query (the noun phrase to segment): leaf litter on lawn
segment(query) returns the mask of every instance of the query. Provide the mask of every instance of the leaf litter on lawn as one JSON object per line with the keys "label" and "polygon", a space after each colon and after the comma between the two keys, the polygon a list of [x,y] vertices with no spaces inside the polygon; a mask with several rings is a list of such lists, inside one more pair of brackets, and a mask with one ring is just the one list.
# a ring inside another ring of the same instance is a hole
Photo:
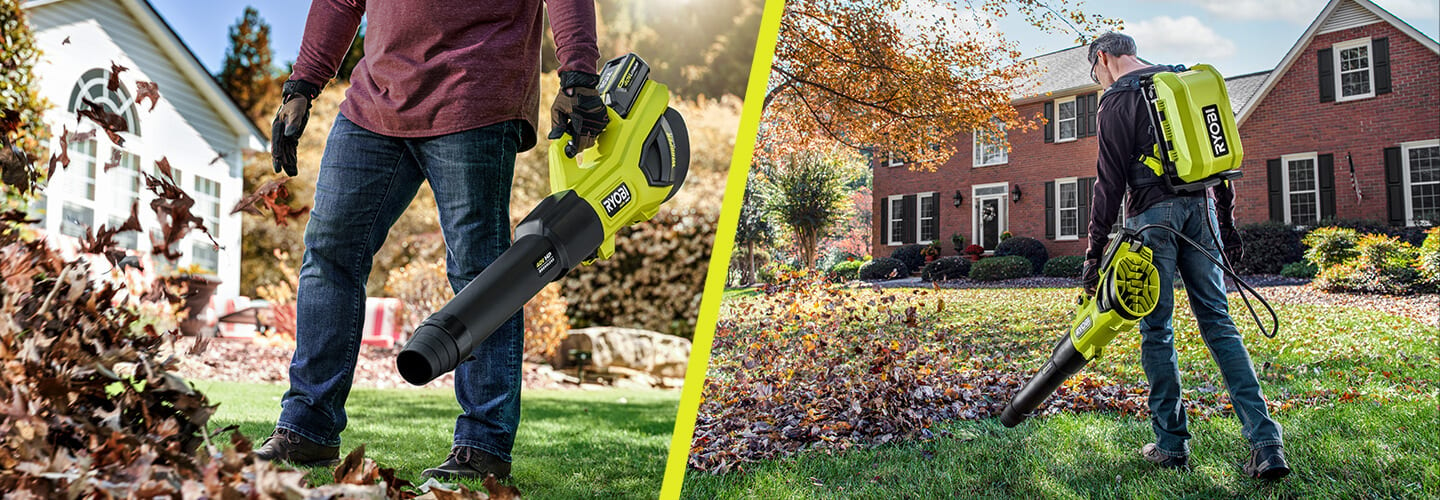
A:
{"label": "leaf litter on lawn", "polygon": [[[833,451],[906,439],[929,439],[933,423],[957,419],[982,419],[998,416],[1013,394],[1039,368],[1070,321],[1074,290],[1009,291],[848,288],[812,279],[765,287],[759,295],[726,301],[713,340],[711,361],[688,463],[697,470],[720,473],[744,468],[744,464],[810,450]],[[1092,364],[1065,384],[1036,411],[1041,416],[1064,412],[1105,411],[1142,419],[1146,414],[1147,387],[1138,364],[1138,340],[1129,338],[1113,342],[1103,361]],[[1187,379],[1184,397],[1189,415],[1203,418],[1232,412],[1218,370],[1191,360],[1203,346],[1185,346],[1182,367]],[[1272,411],[1355,399],[1359,393],[1320,387],[1292,391],[1282,386],[1271,398]],[[1187,311],[1177,311],[1177,321],[1190,318]],[[1411,379],[1414,388],[1428,384]]]}

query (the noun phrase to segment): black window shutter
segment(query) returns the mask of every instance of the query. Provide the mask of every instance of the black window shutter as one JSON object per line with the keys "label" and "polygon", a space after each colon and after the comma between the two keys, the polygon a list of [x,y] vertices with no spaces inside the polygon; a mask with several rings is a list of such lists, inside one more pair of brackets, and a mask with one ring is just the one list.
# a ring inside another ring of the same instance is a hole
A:
{"label": "black window shutter", "polygon": [[1080,115],[1078,136],[1082,137],[1097,135],[1097,126],[1096,117],[1098,109],[1098,94],[1089,94],[1080,97],[1077,102],[1081,111]]}
{"label": "black window shutter", "polygon": [[1044,104],[1043,110],[1045,119],[1044,132],[1044,143],[1054,143],[1054,101],[1049,101]]}
{"label": "black window shutter", "polygon": [[917,195],[912,195],[903,196],[902,203],[903,208],[902,217],[903,224],[902,239],[902,243],[907,244],[914,244],[917,240],[917,207]]}
{"label": "black window shutter", "polygon": [[1377,95],[1391,92],[1391,76],[1388,38],[1380,38],[1372,41],[1372,55],[1375,89]]}
{"label": "black window shutter", "polygon": [[1045,185],[1045,238],[1053,240],[1056,236],[1056,224],[1055,220],[1056,206],[1056,197],[1057,195],[1055,181],[1047,181]]}
{"label": "black window shutter", "polygon": [[1280,222],[1285,222],[1284,211],[1284,200],[1282,170],[1282,159],[1271,159],[1267,161],[1267,170],[1270,220]]}
{"label": "black window shutter", "polygon": [[1080,178],[1077,185],[1078,191],[1078,233],[1080,237],[1088,237],[1088,227],[1090,219],[1090,203],[1092,194],[1092,190],[1095,178]]}
{"label": "black window shutter", "polygon": [[1318,74],[1320,97],[1320,102],[1333,102],[1335,99],[1335,81],[1333,73],[1333,49],[1321,49],[1317,51],[1317,58]]}
{"label": "black window shutter", "polygon": [[1405,208],[1406,202],[1404,198],[1403,177],[1404,172],[1402,167],[1401,152],[1399,147],[1384,148],[1384,153],[1388,223],[1393,226],[1404,226],[1407,222],[1407,216]]}
{"label": "black window shutter", "polygon": [[1334,219],[1336,215],[1334,177],[1333,154],[1320,154],[1318,158],[1319,216],[1320,220]]}
{"label": "black window shutter", "polygon": [[880,209],[880,231],[881,239],[880,246],[888,245],[890,241],[890,230],[891,226],[889,216],[889,210],[891,202],[890,198],[883,198]]}

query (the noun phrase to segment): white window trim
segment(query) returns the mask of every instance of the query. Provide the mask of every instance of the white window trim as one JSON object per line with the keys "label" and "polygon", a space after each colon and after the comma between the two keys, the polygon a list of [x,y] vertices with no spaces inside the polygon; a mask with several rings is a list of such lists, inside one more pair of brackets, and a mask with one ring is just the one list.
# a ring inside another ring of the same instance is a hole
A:
{"label": "white window trim", "polygon": [[1401,173],[1403,185],[1403,196],[1407,226],[1415,226],[1419,223],[1415,217],[1413,202],[1413,195],[1410,168],[1410,151],[1415,148],[1430,147],[1440,147],[1440,139],[1407,142],[1398,144],[1401,150]]}
{"label": "white window trim", "polygon": [[899,201],[903,203],[903,195],[893,195],[886,198],[888,214],[885,227],[889,235],[886,242],[886,246],[898,246],[903,245],[903,238],[894,231],[894,222],[901,222],[903,225],[903,213],[898,213],[895,209],[895,202]]}
{"label": "white window trim", "polygon": [[[200,190],[195,184],[201,180],[213,183],[223,197],[223,186],[220,181],[203,175],[193,175],[191,182],[193,197],[196,202],[194,207],[204,222],[208,224],[214,224],[211,234],[216,240],[220,240],[220,230],[222,219],[224,215],[224,208],[221,201],[221,197],[213,196]],[[204,204],[212,203],[219,208],[218,214],[212,217]]]}
{"label": "white window trim", "polygon": [[903,159],[899,158],[892,152],[886,152],[886,166],[891,168],[896,167],[902,166],[905,164]]}
{"label": "white window trim", "polygon": [[[972,168],[986,167],[990,166],[1003,165],[1008,163],[1008,147],[1004,144],[1000,144],[1003,150],[1001,156],[998,161],[987,163],[983,163],[984,154],[981,154],[981,148],[989,145],[988,143],[982,144],[980,134],[983,131],[979,129],[972,131]],[[1008,132],[1001,122],[1001,136],[1008,144]]]}
{"label": "white window trim", "polygon": [[[1054,100],[1054,112],[1055,120],[1053,124],[1054,143],[1072,142],[1078,139],[1079,110],[1075,95]],[[1074,129],[1075,136],[1070,138],[1062,138],[1060,134],[1060,125],[1062,121],[1072,121],[1075,125]],[[1067,120],[1060,119],[1060,106],[1064,103],[1072,103],[1072,107],[1075,111],[1074,116]]]}
{"label": "white window trim", "polygon": [[[983,245],[980,237],[981,229],[980,213],[981,201],[991,199],[999,199],[999,214],[1000,222],[997,237],[1008,230],[1008,215],[1009,185],[1008,181],[998,183],[972,185],[972,225],[971,244]],[[976,195],[979,189],[1000,187],[1004,188],[1000,194],[988,195]],[[987,250],[985,254],[993,254],[993,250]]]}
{"label": "white window trim", "polygon": [[[1369,37],[1339,42],[1332,45],[1333,73],[1336,103],[1370,98],[1375,96],[1375,70],[1373,46]],[[1344,96],[1341,66],[1341,51],[1361,46],[1366,46],[1367,62],[1368,66],[1365,70],[1369,77],[1368,93],[1349,96]]]}
{"label": "white window trim", "polygon": [[[1069,177],[1067,178],[1060,178],[1055,180],[1055,214],[1056,241],[1079,240],[1079,229],[1081,222],[1078,202],[1080,194],[1078,181],[1078,177]],[[1063,227],[1061,214],[1062,208],[1060,202],[1061,198],[1060,191],[1060,187],[1064,184],[1071,184],[1075,186],[1076,200],[1076,205],[1073,209],[1076,213],[1076,221],[1075,234],[1066,236],[1061,234]]]}
{"label": "white window trim", "polygon": [[[939,209],[937,192],[928,192],[926,193],[918,193],[916,209],[917,210],[916,229],[917,244],[928,245],[936,240],[922,240],[926,219],[923,214],[923,204],[927,198],[936,198],[936,212],[932,218],[937,218]],[[937,239],[939,232],[937,228]]]}
{"label": "white window trim", "polygon": [[1315,172],[1314,191],[1300,191],[1296,193],[1315,192],[1317,204],[1317,221],[1321,216],[1319,209],[1319,197],[1318,152],[1309,152],[1286,155],[1282,156],[1281,161],[1282,193],[1284,213],[1284,220],[1291,224],[1299,224],[1293,221],[1291,211],[1291,197],[1292,193],[1289,180],[1289,165],[1290,161],[1311,160]]}

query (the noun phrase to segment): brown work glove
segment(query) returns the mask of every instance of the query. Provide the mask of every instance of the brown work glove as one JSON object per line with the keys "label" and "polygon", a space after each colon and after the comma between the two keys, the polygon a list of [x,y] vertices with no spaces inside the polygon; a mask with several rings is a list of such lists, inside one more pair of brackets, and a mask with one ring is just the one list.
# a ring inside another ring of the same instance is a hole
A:
{"label": "brown work glove", "polygon": [[283,170],[289,176],[293,177],[297,175],[297,152],[298,142],[308,121],[311,103],[319,94],[321,88],[302,80],[288,80],[282,87],[282,105],[277,111],[272,127],[271,142],[273,169],[277,174]]}
{"label": "brown work glove", "polygon": [[1232,267],[1239,266],[1241,260],[1244,254],[1243,242],[1241,236],[1238,231],[1232,223],[1220,223],[1220,237],[1223,250],[1228,265]]}
{"label": "brown work glove", "polygon": [[1087,296],[1094,296],[1099,282],[1099,259],[1090,258],[1086,260],[1082,268],[1081,275],[1084,291]]}
{"label": "brown work glove", "polygon": [[560,76],[561,90],[557,95],[552,106],[552,128],[547,137],[551,140],[559,139],[567,132],[571,137],[571,142],[566,148],[567,155],[572,156],[594,145],[597,138],[609,122],[607,109],[596,88],[599,81],[598,75],[579,71],[561,71]]}

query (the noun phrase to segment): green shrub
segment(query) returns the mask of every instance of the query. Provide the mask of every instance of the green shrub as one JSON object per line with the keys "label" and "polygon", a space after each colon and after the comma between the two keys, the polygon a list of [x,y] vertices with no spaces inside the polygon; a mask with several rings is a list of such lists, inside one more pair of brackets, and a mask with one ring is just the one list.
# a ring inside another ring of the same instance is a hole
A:
{"label": "green shrub", "polygon": [[772,284],[782,280],[783,276],[793,273],[797,268],[785,262],[773,262],[764,266],[757,270],[757,280],[762,283]]}
{"label": "green shrub", "polygon": [[828,274],[832,279],[843,280],[853,280],[858,279],[861,268],[870,261],[854,260],[842,261],[837,263],[829,269]]}
{"label": "green shrub", "polygon": [[1351,292],[1399,295],[1409,294],[1424,288],[1419,271],[1413,265],[1419,254],[1418,249],[1395,237],[1386,235],[1367,235],[1360,238],[1356,245],[1357,256],[1354,260],[1329,267],[1320,271],[1315,282],[1320,289],[1332,292]]}
{"label": "green shrub", "polygon": [[887,280],[908,277],[909,272],[905,264],[897,259],[881,257],[882,258],[876,258],[866,263],[860,268],[859,275],[860,279],[869,281],[880,280]]}
{"label": "green shrub", "polygon": [[1285,277],[1301,279],[1311,279],[1315,278],[1318,272],[1318,267],[1312,262],[1302,260],[1294,263],[1286,264],[1282,269],[1280,274]]}
{"label": "green shrub", "polygon": [[981,281],[994,281],[1019,278],[1030,276],[1033,270],[1031,262],[1023,257],[1015,255],[983,259],[973,264],[969,274],[970,278]]}
{"label": "green shrub", "polygon": [[1049,258],[1048,252],[1043,243],[1033,238],[1025,237],[1012,237],[1003,240],[997,245],[994,255],[998,257],[1009,256],[1019,256],[1028,260],[1031,264],[1031,269],[1026,275],[1035,275],[1040,274]]}
{"label": "green shrub", "polygon": [[1360,237],[1355,230],[1337,227],[1326,227],[1313,230],[1304,237],[1302,242],[1307,248],[1304,254],[1305,258],[1317,268],[1321,269],[1326,268],[1349,261],[1358,255],[1355,246]]}
{"label": "green shrub", "polygon": [[1416,268],[1422,278],[1427,284],[1430,291],[1440,291],[1440,227],[1428,229],[1428,235],[1423,241],[1418,253]]}
{"label": "green shrub", "polygon": [[1043,275],[1048,277],[1079,278],[1085,261],[1085,256],[1062,256],[1053,258],[1046,262],[1043,271]]}
{"label": "green shrub", "polygon": [[972,265],[971,261],[965,258],[954,256],[941,258],[926,264],[922,271],[921,277],[924,282],[941,281],[962,278],[969,275]]}
{"label": "green shrub", "polygon": [[1239,228],[1245,249],[1244,255],[1236,267],[1237,272],[1243,274],[1278,274],[1284,265],[1298,261],[1303,257],[1300,234],[1292,226],[1272,221],[1246,225]]}
{"label": "green shrub", "polygon": [[925,263],[923,252],[926,245],[906,245],[898,248],[893,251],[890,257],[894,259],[898,260],[906,266],[905,274],[907,275],[921,269]]}
{"label": "green shrub", "polygon": [[1380,221],[1365,219],[1333,219],[1333,220],[1321,220],[1317,227],[1336,227],[1354,230],[1358,234],[1381,234],[1395,237],[1414,246],[1420,246],[1426,237],[1426,228],[1420,227],[1392,226]]}

